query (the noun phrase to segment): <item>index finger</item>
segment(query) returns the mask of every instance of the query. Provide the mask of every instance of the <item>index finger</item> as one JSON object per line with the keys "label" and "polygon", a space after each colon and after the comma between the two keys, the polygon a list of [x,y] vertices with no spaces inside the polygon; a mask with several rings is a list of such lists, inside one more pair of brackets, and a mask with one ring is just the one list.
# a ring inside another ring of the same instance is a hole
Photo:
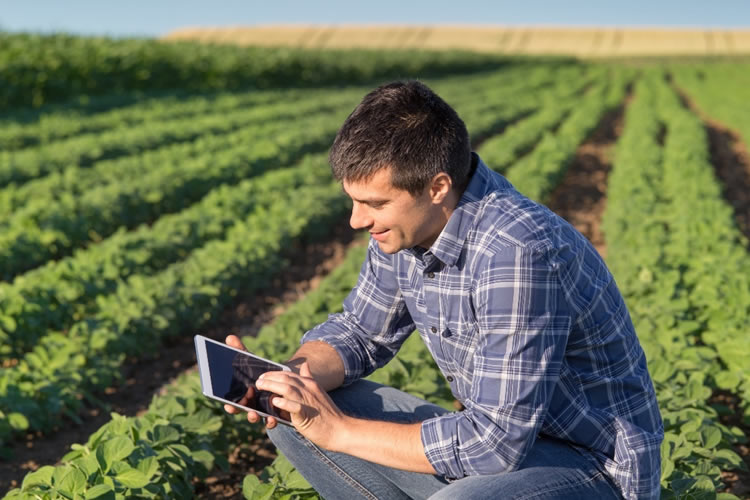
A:
{"label": "index finger", "polygon": [[244,345],[241,341],[236,335],[231,334],[226,337],[225,342],[228,345],[235,348],[239,349],[243,351],[248,352]]}

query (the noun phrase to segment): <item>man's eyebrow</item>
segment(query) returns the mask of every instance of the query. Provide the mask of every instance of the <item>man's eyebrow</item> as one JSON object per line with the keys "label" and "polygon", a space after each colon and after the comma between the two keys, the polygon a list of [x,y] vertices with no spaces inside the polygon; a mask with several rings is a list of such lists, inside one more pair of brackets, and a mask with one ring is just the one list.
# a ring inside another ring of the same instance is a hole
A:
{"label": "man's eyebrow", "polygon": [[342,192],[348,196],[353,200],[360,203],[368,204],[369,205],[382,204],[392,201],[389,199],[384,199],[376,198],[364,199],[360,200],[353,197],[346,191],[343,185],[341,187]]}

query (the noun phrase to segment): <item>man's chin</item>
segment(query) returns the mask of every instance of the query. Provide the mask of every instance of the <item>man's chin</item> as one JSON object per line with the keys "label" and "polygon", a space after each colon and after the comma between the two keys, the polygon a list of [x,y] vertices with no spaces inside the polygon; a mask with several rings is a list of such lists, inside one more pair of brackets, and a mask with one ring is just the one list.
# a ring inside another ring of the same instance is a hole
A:
{"label": "man's chin", "polygon": [[401,250],[400,249],[400,248],[390,245],[387,241],[377,241],[378,245],[380,249],[383,253],[390,254],[394,254]]}

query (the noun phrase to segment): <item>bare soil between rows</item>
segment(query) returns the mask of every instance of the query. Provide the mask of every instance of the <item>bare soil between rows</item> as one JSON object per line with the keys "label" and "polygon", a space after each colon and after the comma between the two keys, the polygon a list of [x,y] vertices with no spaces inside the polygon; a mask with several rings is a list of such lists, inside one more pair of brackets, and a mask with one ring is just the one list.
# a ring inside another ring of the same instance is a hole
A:
{"label": "bare soil between rows", "polygon": [[[105,408],[88,407],[79,414],[81,425],[67,419],[58,427],[45,434],[38,432],[29,433],[12,446],[13,456],[10,460],[0,461],[0,493],[19,486],[25,475],[44,465],[56,464],[70,449],[70,444],[86,442],[90,434],[109,421],[111,410],[130,417],[144,413],[153,397],[161,392],[163,387],[183,373],[196,370],[193,337],[196,332],[186,331],[183,335],[167,340],[160,351],[148,356],[127,360],[122,373],[123,384],[107,388],[98,398],[109,406]],[[325,241],[312,243],[289,249],[289,266],[275,279],[270,287],[239,299],[221,315],[220,319],[199,333],[223,341],[227,334],[232,333],[242,336],[255,336],[263,325],[270,322],[304,294],[317,287],[321,279],[341,263],[349,247],[362,244],[345,219],[332,228],[331,234]],[[225,473],[207,478],[196,485],[196,492],[215,497],[241,496],[241,484],[246,474],[259,472],[273,460],[275,450],[266,439],[253,443],[243,443],[229,456],[231,480],[227,480]],[[231,491],[227,491],[226,483],[232,483]]]}
{"label": "bare soil between rows", "polygon": [[601,227],[602,216],[606,208],[606,196],[608,176],[612,166],[612,150],[622,130],[625,109],[631,98],[629,96],[621,106],[606,113],[598,125],[585,142],[578,147],[576,154],[560,184],[553,190],[547,203],[549,208],[565,219],[587,238],[603,258],[607,256],[606,242]]}

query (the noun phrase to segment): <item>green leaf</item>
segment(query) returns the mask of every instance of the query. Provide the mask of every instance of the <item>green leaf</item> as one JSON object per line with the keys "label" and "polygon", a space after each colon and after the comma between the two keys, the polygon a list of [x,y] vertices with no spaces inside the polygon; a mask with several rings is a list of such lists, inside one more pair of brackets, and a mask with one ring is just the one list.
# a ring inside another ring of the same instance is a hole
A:
{"label": "green leaf", "polygon": [[285,482],[285,486],[290,489],[307,489],[312,487],[305,478],[296,470],[294,470],[286,477]]}
{"label": "green leaf", "polygon": [[740,500],[739,497],[729,493],[718,493],[716,497],[716,500]]}
{"label": "green leaf", "polygon": [[717,386],[721,389],[729,390],[733,390],[739,385],[741,381],[739,376],[733,372],[727,371],[722,371],[715,375],[714,379]]}
{"label": "green leaf", "polygon": [[689,478],[681,478],[673,480],[670,484],[676,495],[679,496],[688,491],[697,481],[695,478],[687,477]]}
{"label": "green leaf", "polygon": [[172,420],[175,424],[180,425],[185,431],[203,434],[213,433],[219,430],[222,425],[222,418],[207,408],[205,408],[191,415],[180,416],[173,419]]}
{"label": "green leaf", "polygon": [[58,467],[53,474],[52,480],[56,489],[72,494],[71,496],[82,491],[86,484],[86,477],[82,471],[77,468],[70,465]]}
{"label": "green leaf", "polygon": [[104,442],[102,446],[105,460],[110,465],[114,462],[127,458],[135,448],[135,446],[129,438],[122,436],[116,436]]}
{"label": "green leaf", "polygon": [[47,486],[51,485],[52,477],[55,471],[55,467],[51,466],[44,466],[34,472],[30,473],[25,476],[22,485],[22,491],[35,485],[42,485]]}
{"label": "green leaf", "polygon": [[91,453],[73,462],[83,469],[86,474],[90,475],[95,473],[100,470],[100,465],[95,454]]}
{"label": "green leaf", "polygon": [[99,484],[94,486],[86,491],[85,498],[87,500],[115,500],[115,494],[114,490],[110,485],[104,484]]}
{"label": "green leaf", "polygon": [[155,456],[151,456],[142,460],[138,463],[136,468],[142,473],[150,480],[153,476],[159,469],[159,464]]}
{"label": "green leaf", "polygon": [[717,462],[726,468],[731,467],[737,468],[741,468],[744,464],[743,460],[737,453],[732,450],[728,449],[722,449],[716,451],[715,456]]}
{"label": "green leaf", "polygon": [[668,480],[674,470],[675,466],[673,460],[662,460],[661,473],[661,480]]}
{"label": "green leaf", "polygon": [[173,427],[165,425],[159,425],[154,428],[153,433],[153,445],[154,447],[165,444],[174,442],[179,441],[181,435],[179,431]]}
{"label": "green leaf", "polygon": [[698,480],[694,486],[693,485],[693,490],[707,493],[714,494],[716,490],[716,487],[713,482],[709,477],[703,476],[699,476]]}
{"label": "green leaf", "polygon": [[8,421],[11,427],[16,430],[26,430],[29,426],[29,422],[26,416],[22,414],[17,412],[13,412],[8,415]]}
{"label": "green leaf", "polygon": [[201,463],[206,469],[210,471],[213,467],[214,461],[214,455],[206,450],[198,450],[192,452],[192,456],[195,461]]}
{"label": "green leaf", "polygon": [[244,477],[242,489],[243,495],[246,499],[251,499],[260,485],[261,483],[257,476],[253,475],[248,475]]}
{"label": "green leaf", "polygon": [[722,437],[721,431],[716,427],[710,427],[701,431],[702,442],[704,447],[709,448],[713,448],[718,445],[721,441]]}
{"label": "green leaf", "polygon": [[147,485],[150,479],[145,474],[138,470],[133,468],[129,469],[118,473],[115,477],[116,480],[126,487],[133,489],[141,488]]}

